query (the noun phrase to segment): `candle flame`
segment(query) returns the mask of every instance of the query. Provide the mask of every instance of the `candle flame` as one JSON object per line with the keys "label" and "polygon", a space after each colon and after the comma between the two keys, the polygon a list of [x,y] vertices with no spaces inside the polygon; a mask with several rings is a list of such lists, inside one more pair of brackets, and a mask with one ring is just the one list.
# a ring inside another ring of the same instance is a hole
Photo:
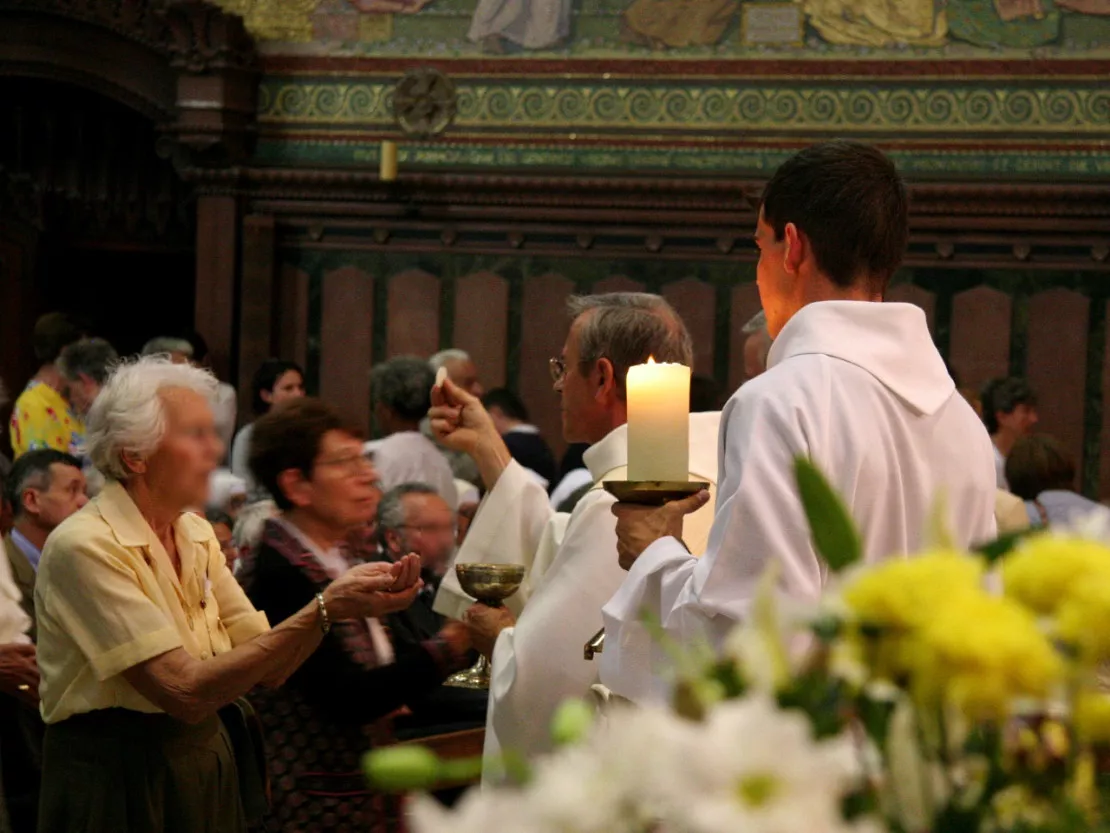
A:
{"label": "candle flame", "polygon": [[648,360],[647,360],[646,364],[652,365],[656,364],[656,363],[653,356],[649,356]]}

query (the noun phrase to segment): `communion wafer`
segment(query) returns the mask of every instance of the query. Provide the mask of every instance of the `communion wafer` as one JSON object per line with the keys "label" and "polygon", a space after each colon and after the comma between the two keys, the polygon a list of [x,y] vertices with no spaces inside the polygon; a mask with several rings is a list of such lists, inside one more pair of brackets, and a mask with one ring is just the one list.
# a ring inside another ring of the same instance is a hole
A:
{"label": "communion wafer", "polygon": [[448,375],[446,368],[442,367],[438,369],[435,378],[435,387],[441,387],[446,380]]}

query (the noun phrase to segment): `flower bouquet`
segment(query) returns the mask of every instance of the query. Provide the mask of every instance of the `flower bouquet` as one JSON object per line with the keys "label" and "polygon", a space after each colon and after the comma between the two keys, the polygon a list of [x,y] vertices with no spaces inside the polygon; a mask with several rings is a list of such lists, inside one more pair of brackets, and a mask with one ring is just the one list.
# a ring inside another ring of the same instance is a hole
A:
{"label": "flower bouquet", "polygon": [[[766,575],[748,620],[731,635],[723,649],[662,643],[672,658],[673,696],[670,708],[615,707],[598,716],[581,700],[563,705],[552,728],[558,747],[550,756],[530,763],[505,761],[510,784],[468,793],[452,811],[423,796],[410,804],[414,833],[832,833],[857,829],[901,833],[1065,833],[1110,830],[1110,697],[1100,687],[1098,670],[1110,656],[1110,549],[1082,530],[1044,531],[1000,540],[971,553],[953,550],[938,520],[928,552],[864,567],[859,534],[838,497],[812,464],[799,459],[795,473],[816,546],[833,575],[820,603],[803,607],[776,597],[774,572]],[[366,759],[367,775],[382,789],[420,789],[475,762],[440,762],[427,751],[410,748],[372,752]]]}

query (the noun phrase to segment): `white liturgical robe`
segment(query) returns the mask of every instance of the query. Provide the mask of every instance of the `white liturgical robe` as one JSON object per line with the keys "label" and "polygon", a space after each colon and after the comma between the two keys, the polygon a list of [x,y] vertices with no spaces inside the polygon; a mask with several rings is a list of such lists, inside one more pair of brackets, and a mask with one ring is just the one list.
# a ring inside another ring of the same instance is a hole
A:
{"label": "white liturgical robe", "polygon": [[[618,567],[614,518],[611,509],[616,500],[600,486],[602,481],[626,479],[628,426],[620,426],[586,451],[585,462],[596,484],[569,514],[553,512],[545,492],[516,462],[510,463],[481,505],[455,563],[518,563],[528,567],[524,586],[505,603],[518,615],[517,624],[501,632],[493,654],[485,753],[488,759],[506,748],[529,757],[550,749],[550,722],[558,704],[570,697],[587,697],[598,678],[598,663],[584,660],[583,647],[601,628],[601,607],[613,594],[627,575]],[[702,413],[690,415],[690,478],[716,483],[716,439],[721,414]],[[474,601],[460,590],[452,568],[442,582],[434,607],[440,612],[457,619]],[[687,519],[683,535],[693,553],[704,552],[712,519],[712,502]]]}
{"label": "white liturgical robe", "polygon": [[910,304],[834,301],[808,304],[787,323],[770,349],[767,372],[740,387],[723,410],[719,449],[719,494],[708,548],[702,559],[694,559],[674,538],[659,539],[642,553],[621,588],[604,608],[606,643],[600,664],[601,683],[619,695],[641,702],[666,694],[659,672],[663,659],[638,626],[645,608],[659,616],[668,635],[683,643],[706,638],[716,647],[747,612],[761,574],[776,560],[780,593],[795,599],[817,600],[827,579],[827,569],[814,549],[793,475],[793,460],[800,455],[813,459],[845,501],[861,532],[866,562],[915,552],[924,545],[935,500],[944,496],[953,543],[962,547],[992,539],[995,533],[995,474],[991,441],[976,414],[956,389],[932,341],[921,309]]}

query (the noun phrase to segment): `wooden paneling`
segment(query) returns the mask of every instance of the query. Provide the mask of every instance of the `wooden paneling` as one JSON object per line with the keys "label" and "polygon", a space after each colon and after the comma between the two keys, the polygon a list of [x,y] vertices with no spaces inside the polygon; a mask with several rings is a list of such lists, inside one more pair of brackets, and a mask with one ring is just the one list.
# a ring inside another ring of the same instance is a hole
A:
{"label": "wooden paneling", "polygon": [[1009,296],[993,288],[981,286],[956,295],[953,301],[952,323],[949,360],[964,387],[978,391],[985,382],[994,377],[1008,375],[1011,310],[1012,304]]}
{"label": "wooden paneling", "polygon": [[320,332],[320,396],[339,410],[345,417],[364,430],[369,430],[369,377],[372,359],[374,285],[370,276],[355,267],[344,267],[324,275],[322,309],[324,324]]}
{"label": "wooden paneling", "polygon": [[200,196],[197,200],[196,280],[195,326],[205,337],[209,347],[211,365],[218,376],[224,379],[230,378],[233,347],[233,311],[235,307],[236,237],[238,229],[236,198],[227,196]]}
{"label": "wooden paneling", "polygon": [[388,285],[387,350],[389,356],[406,355],[429,357],[439,350],[439,324],[440,280],[435,276],[423,271],[413,269],[390,276]]}
{"label": "wooden paneling", "polygon": [[274,217],[267,215],[251,215],[244,218],[243,224],[238,373],[239,409],[241,413],[248,413],[251,407],[251,382],[256,368],[273,354],[275,318],[274,312],[275,272],[274,258],[275,230]]}
{"label": "wooden paneling", "polygon": [[712,286],[691,277],[680,281],[666,285],[662,291],[663,297],[674,306],[684,321],[693,339],[694,355],[694,373],[712,378],[714,363],[715,292]]}
{"label": "wooden paneling", "polygon": [[728,380],[726,396],[736,391],[745,380],[743,352],[747,336],[742,333],[742,329],[754,315],[760,311],[761,305],[757,286],[754,281],[735,286],[731,291],[730,338],[730,355]]}
{"label": "wooden paneling", "polygon": [[620,292],[645,292],[645,284],[623,275],[611,275],[595,283],[591,289],[591,294],[598,294]]}
{"label": "wooden paneling", "polygon": [[279,329],[277,343],[279,357],[293,360],[303,367],[307,359],[308,305],[308,293],[309,277],[306,272],[288,264],[283,264],[278,272],[278,289],[276,294],[280,304],[278,315]]}
{"label": "wooden paneling", "polygon": [[1078,469],[1082,457],[1083,435],[1083,413],[1087,335],[1088,299],[1079,293],[1064,289],[1052,289],[1037,294],[1031,299],[1028,338],[1028,364],[1026,376],[1033,389],[1038,393],[1040,422],[1037,429],[1056,437],[1072,455]]}
{"label": "wooden paneling", "polygon": [[898,302],[914,304],[922,308],[925,313],[930,331],[935,333],[935,322],[936,296],[927,290],[913,284],[905,283],[890,288],[886,295],[886,300],[890,302]]}
{"label": "wooden paneling", "polygon": [[459,279],[456,288],[454,316],[454,346],[467,351],[477,366],[482,384],[487,389],[504,386],[506,381],[507,341],[509,284],[507,280],[491,272],[479,272]]}
{"label": "wooden paneling", "polygon": [[574,291],[574,283],[557,275],[531,277],[525,280],[522,297],[522,312],[524,323],[520,348],[520,371],[519,392],[529,410],[531,418],[551,445],[558,457],[566,447],[562,435],[561,412],[558,394],[554,393],[547,360],[561,354],[566,338],[568,322],[563,310],[567,297]]}

